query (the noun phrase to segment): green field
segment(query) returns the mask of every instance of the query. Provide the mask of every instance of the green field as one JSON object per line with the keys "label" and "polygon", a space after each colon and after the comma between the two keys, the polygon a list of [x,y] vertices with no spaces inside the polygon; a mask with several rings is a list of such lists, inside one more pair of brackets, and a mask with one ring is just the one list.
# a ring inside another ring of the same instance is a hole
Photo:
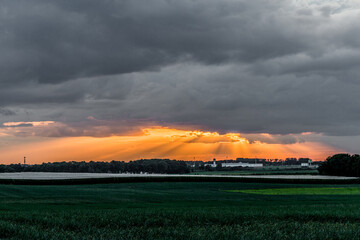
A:
{"label": "green field", "polygon": [[[337,239],[360,239],[360,194],[349,194],[349,189],[359,189],[360,185],[355,184],[341,185],[250,183],[213,182],[209,183],[193,182],[162,182],[148,183],[97,184],[93,185],[44,186],[0,185],[0,239],[208,239]],[[282,195],[254,194],[254,190],[271,192],[275,189],[283,189]],[[322,194],[307,194],[306,191],[318,192]],[[237,190],[229,193],[225,190]]]}
{"label": "green field", "polygon": [[224,190],[227,192],[235,192],[249,194],[253,194],[276,195],[356,195],[360,194],[360,187],[323,187],[319,188],[288,188],[266,189],[257,189],[235,190]]}

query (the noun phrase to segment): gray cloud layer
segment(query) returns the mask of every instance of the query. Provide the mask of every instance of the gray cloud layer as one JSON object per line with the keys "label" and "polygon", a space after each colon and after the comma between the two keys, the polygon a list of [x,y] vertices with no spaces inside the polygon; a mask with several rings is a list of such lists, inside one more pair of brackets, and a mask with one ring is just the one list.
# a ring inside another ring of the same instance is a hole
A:
{"label": "gray cloud layer", "polygon": [[162,124],[195,125],[207,130],[282,134],[312,132],[343,136],[360,134],[360,102],[358,98],[360,70],[360,9],[357,1],[298,1],[278,0],[274,1],[216,0],[152,0],[151,3],[138,0],[79,0],[75,1],[3,0],[0,6],[0,102],[0,122],[48,120],[64,122],[73,126],[90,116],[107,121],[118,121],[126,133],[126,123],[147,121]]}

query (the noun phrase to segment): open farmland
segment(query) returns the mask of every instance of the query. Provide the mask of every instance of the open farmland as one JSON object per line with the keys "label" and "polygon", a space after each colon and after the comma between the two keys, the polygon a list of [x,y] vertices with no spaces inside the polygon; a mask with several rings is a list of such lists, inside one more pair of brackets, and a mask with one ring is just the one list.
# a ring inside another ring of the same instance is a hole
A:
{"label": "open farmland", "polygon": [[235,190],[225,190],[228,192],[232,192],[245,193],[254,194],[275,195],[356,195],[354,194],[359,195],[360,193],[360,188],[358,187],[323,187],[317,188],[313,187],[310,187],[306,188],[288,188],[266,189],[257,189]]}
{"label": "open farmland", "polygon": [[0,173],[0,183],[11,184],[70,184],[103,183],[114,183],[137,182],[208,182],[257,182],[304,183],[360,183],[358,178],[354,177],[333,176],[317,175],[246,175],[207,175],[171,174],[119,174],[97,173],[65,173],[43,172],[19,172],[17,173]]}
{"label": "open farmland", "polygon": [[[331,194],[331,189],[360,189],[359,184],[289,184],[267,183],[225,182],[149,182],[145,183],[135,183],[45,186],[33,185],[0,185],[0,239],[208,239],[360,239],[360,196],[356,190],[354,194]],[[311,189],[322,192],[321,194],[292,194],[290,189]],[[282,195],[256,194],[250,191],[284,189]],[[238,190],[230,193],[226,190]]]}

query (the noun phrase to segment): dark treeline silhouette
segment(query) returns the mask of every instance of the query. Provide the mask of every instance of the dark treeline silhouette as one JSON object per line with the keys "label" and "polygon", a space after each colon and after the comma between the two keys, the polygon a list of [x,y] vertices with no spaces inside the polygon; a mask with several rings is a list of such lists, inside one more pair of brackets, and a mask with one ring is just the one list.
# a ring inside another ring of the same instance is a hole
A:
{"label": "dark treeline silhouette", "polygon": [[95,161],[87,162],[63,162],[45,163],[32,165],[16,164],[4,165],[0,165],[0,172],[69,172],[104,173],[159,173],[176,174],[189,173],[190,169],[185,161],[181,161],[165,159],[144,159],[140,160],[126,162],[119,161],[103,162],[93,162]]}
{"label": "dark treeline silhouette", "polygon": [[327,158],[326,161],[321,164],[318,169],[319,173],[323,175],[345,176],[360,177],[360,155],[356,154],[352,155],[346,154],[337,154]]}

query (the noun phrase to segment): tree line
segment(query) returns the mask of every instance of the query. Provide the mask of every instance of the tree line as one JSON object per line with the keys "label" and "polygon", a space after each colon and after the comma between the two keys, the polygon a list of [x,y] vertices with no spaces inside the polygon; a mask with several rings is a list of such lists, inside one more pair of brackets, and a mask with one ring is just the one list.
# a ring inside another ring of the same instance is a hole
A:
{"label": "tree line", "polygon": [[324,162],[319,166],[318,170],[321,175],[347,176],[358,177],[360,177],[360,155],[356,154],[352,155],[346,154],[337,154],[327,158],[325,162]]}
{"label": "tree line", "polygon": [[16,164],[4,165],[0,165],[0,172],[72,172],[95,173],[153,173],[176,174],[190,173],[190,168],[185,161],[172,160],[166,159],[142,159],[134,161],[126,162],[121,161],[101,162],[97,162],[93,161],[87,162],[84,161],[80,162],[70,161],[72,162],[61,162],[45,163],[32,165]]}

